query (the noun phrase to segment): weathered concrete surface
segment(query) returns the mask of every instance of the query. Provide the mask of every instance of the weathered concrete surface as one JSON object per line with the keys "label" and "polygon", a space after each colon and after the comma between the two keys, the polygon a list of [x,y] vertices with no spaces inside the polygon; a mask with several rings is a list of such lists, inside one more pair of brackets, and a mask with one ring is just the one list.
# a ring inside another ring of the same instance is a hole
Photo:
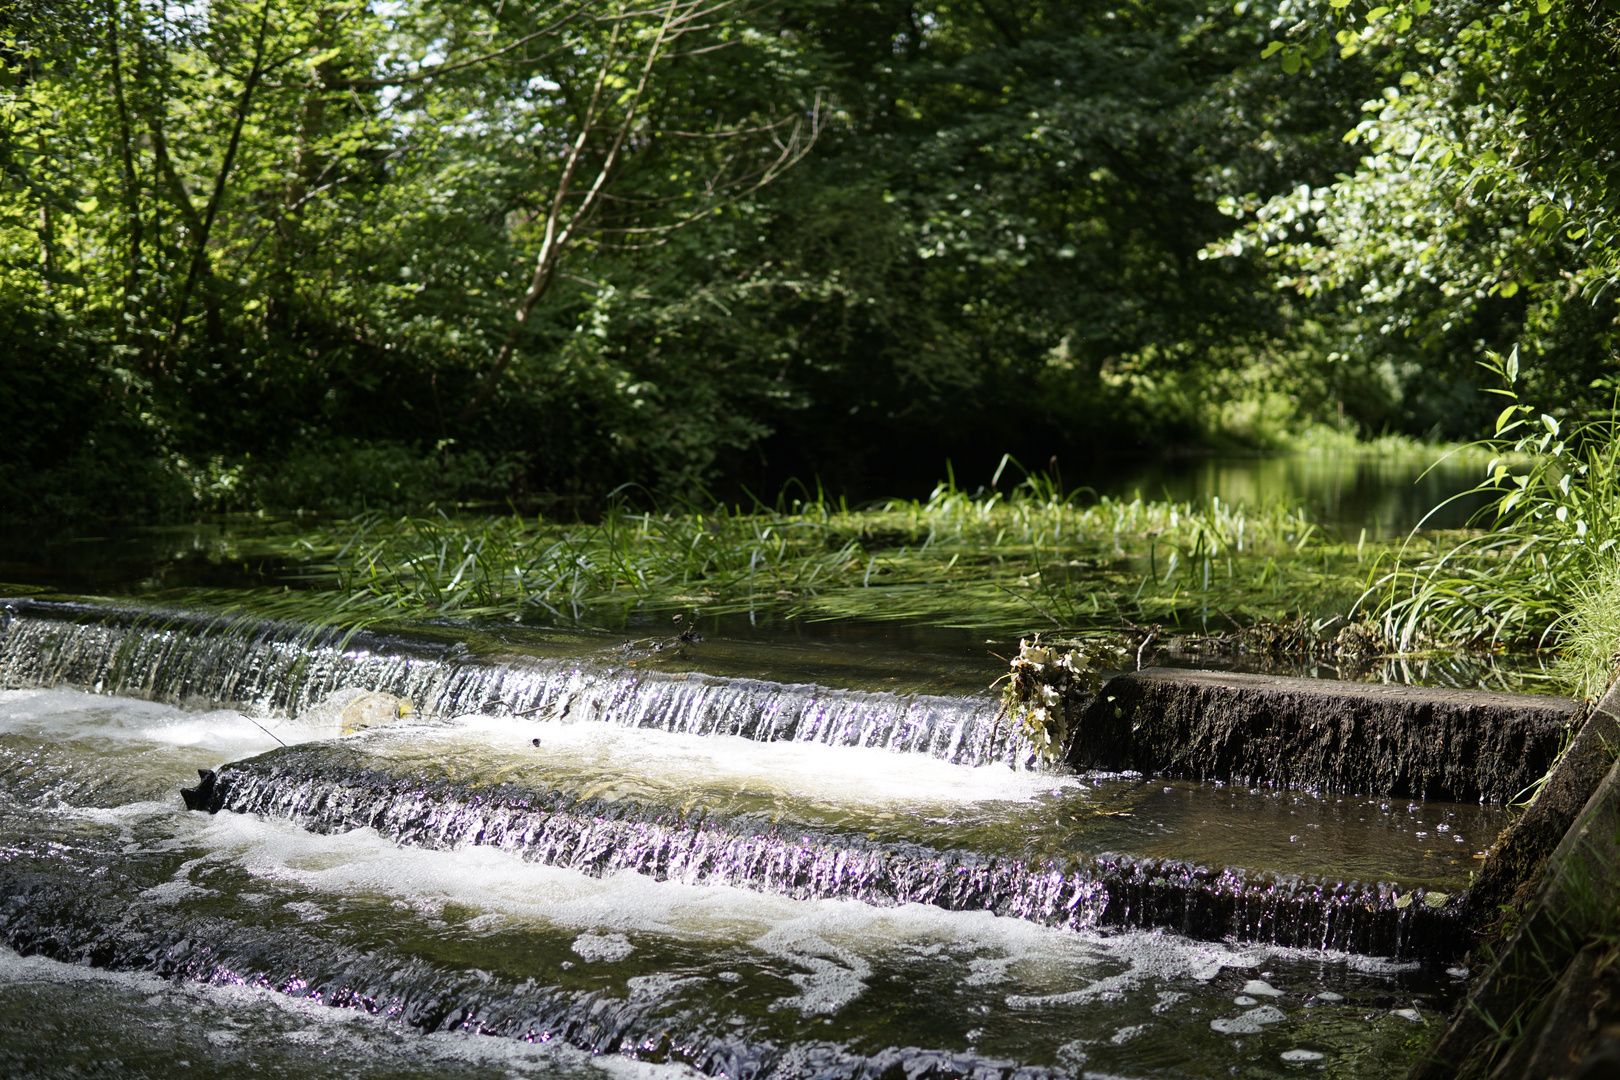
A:
{"label": "weathered concrete surface", "polygon": [[1576,703],[1557,698],[1149,667],[1112,678],[1086,710],[1068,760],[1080,768],[1127,769],[1196,779],[1450,800],[1510,800],[1546,774],[1580,715]]}
{"label": "weathered concrete surface", "polygon": [[[1620,945],[1616,941],[1620,912],[1620,765],[1611,766],[1545,864],[1536,893],[1492,965],[1480,976],[1441,1037],[1411,1074],[1410,1080],[1588,1080],[1620,1076]],[[1612,730],[1620,700],[1612,690],[1597,709],[1606,718],[1587,725],[1600,747],[1603,731]],[[1573,785],[1591,764],[1573,761],[1564,782]],[[1613,761],[1613,743],[1602,750]]]}
{"label": "weathered concrete surface", "polygon": [[1527,808],[1489,847],[1487,855],[1466,895],[1463,921],[1485,935],[1484,944],[1493,949],[1499,946],[1504,906],[1521,913],[1533,898],[1541,879],[1541,871],[1614,763],[1616,748],[1620,748],[1620,691],[1611,691],[1594,709]]}

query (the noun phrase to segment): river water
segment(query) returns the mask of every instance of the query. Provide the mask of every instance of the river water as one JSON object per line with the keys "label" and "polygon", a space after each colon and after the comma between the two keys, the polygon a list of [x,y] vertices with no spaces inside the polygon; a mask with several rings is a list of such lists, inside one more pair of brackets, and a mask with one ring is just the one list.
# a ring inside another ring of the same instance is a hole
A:
{"label": "river water", "polygon": [[[274,581],[281,568],[235,561],[233,539],[259,526],[241,522],[84,535],[15,529],[0,537],[0,580],[132,598],[128,601],[0,600],[0,1075],[8,1077],[301,1077],[924,1078],[1401,1076],[1466,986],[1454,900],[1505,819],[1504,808],[1042,767],[1012,736],[987,685],[1000,663],[981,634],[900,623],[770,624],[713,620],[700,647],[659,656],[580,629],[437,624],[344,638],[294,626],[232,623],[153,598]],[[1113,476],[1104,494],[1236,500],[1303,499],[1325,527],[1393,536],[1475,479],[1470,468],[1319,455],[1287,459],[1203,459]],[[367,691],[410,699],[406,718],[345,735],[341,710]],[[1468,684],[1472,674],[1437,671],[1384,677]],[[180,788],[196,788],[206,810],[185,810]],[[1457,526],[1467,514],[1456,506],[1429,524]]]}
{"label": "river water", "polygon": [[[1503,808],[1041,768],[1010,739],[982,682],[950,688],[839,654],[799,682],[765,679],[770,653],[743,647],[705,673],[702,654],[668,665],[579,634],[511,641],[448,627],[334,640],[287,627],[234,627],[182,613],[20,600],[7,605],[0,655],[0,1075],[219,1076],[1041,1077],[1396,1076],[1414,1059],[1466,983],[1449,903],[1504,820]],[[412,698],[406,719],[343,735],[340,709],[368,690]],[[177,792],[202,770],[215,772],[210,812],[185,810]]]}

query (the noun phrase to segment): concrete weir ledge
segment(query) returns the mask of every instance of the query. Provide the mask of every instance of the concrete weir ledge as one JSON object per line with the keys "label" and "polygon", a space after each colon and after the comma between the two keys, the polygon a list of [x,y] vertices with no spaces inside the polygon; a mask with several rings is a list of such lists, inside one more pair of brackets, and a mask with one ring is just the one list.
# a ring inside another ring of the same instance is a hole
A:
{"label": "concrete weir ledge", "polygon": [[1575,703],[1554,697],[1328,681],[1184,669],[1150,668],[1112,678],[1087,708],[1068,758],[1079,768],[1127,769],[1197,779],[1456,801],[1509,801],[1536,783],[1555,762],[1581,709]]}
{"label": "concrete weir ledge", "polygon": [[1449,800],[1531,801],[1493,844],[1462,901],[1464,922],[1475,930],[1471,990],[1408,1080],[1596,1080],[1620,1077],[1620,762],[1620,683],[1593,707],[1549,697],[1154,668],[1114,677],[1088,706],[1068,759],[1079,768],[1126,769],[1195,779]]}

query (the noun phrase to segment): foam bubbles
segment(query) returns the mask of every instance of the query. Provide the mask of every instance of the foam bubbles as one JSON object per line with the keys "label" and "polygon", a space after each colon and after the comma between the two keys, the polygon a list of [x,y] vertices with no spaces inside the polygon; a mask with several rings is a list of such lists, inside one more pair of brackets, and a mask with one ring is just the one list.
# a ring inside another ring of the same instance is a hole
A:
{"label": "foam bubbles", "polygon": [[589,787],[595,777],[594,794],[611,796],[617,791],[640,796],[687,792],[696,788],[807,796],[827,805],[903,810],[915,807],[946,807],[988,801],[1025,801],[1082,787],[1078,778],[1014,770],[1003,764],[973,766],[953,764],[924,754],[897,754],[886,749],[788,741],[763,742],[732,735],[699,735],[589,723],[514,724],[513,719],[471,715],[457,717],[449,729],[428,729],[375,743],[379,756],[408,758],[419,755],[459,758],[489,774],[567,776]]}
{"label": "foam bubbles", "polygon": [[1286,1014],[1273,1006],[1266,1005],[1251,1009],[1235,1018],[1218,1018],[1210,1022],[1210,1028],[1218,1033],[1231,1035],[1254,1034],[1263,1030],[1265,1026],[1287,1020]]}
{"label": "foam bubbles", "polygon": [[571,945],[571,950],[588,962],[611,961],[621,960],[629,956],[635,948],[623,934],[610,934],[602,935],[586,933],[578,936]]}

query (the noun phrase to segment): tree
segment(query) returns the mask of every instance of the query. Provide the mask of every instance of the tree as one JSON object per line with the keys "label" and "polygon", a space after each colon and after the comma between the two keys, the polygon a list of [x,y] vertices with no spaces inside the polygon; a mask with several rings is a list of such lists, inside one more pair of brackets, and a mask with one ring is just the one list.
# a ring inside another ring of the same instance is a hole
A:
{"label": "tree", "polygon": [[1620,285],[1620,242],[1615,233],[1620,186],[1614,150],[1620,127],[1620,17],[1601,4],[1556,0],[1504,6],[1423,1],[1394,8],[1336,4],[1308,36],[1270,48],[1297,69],[1313,56],[1359,52],[1381,72],[1385,86],[1363,106],[1364,119],[1345,136],[1361,153],[1357,168],[1333,182],[1229,208],[1248,222],[1224,251],[1263,253],[1284,268],[1284,284],[1323,303],[1343,329],[1340,354],[1387,362],[1412,399],[1454,386],[1430,412],[1454,438],[1478,435],[1496,410],[1473,390],[1475,365],[1489,349],[1505,354],[1516,345],[1525,361],[1525,391],[1536,399],[1575,412],[1609,406],[1609,391],[1593,384],[1614,377],[1616,285]]}

